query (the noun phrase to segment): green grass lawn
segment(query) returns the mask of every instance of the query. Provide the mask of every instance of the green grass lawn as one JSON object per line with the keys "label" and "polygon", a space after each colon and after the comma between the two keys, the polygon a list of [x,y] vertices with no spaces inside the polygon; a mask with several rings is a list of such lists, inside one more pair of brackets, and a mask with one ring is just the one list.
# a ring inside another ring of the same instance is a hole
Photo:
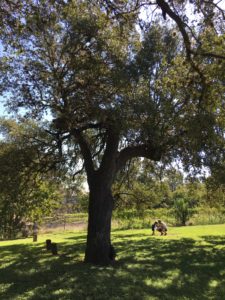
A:
{"label": "green grass lawn", "polygon": [[[168,236],[151,236],[151,230],[133,230],[113,231],[112,236],[113,243],[117,250],[117,261],[114,267],[97,267],[82,263],[86,236],[85,232],[65,232],[41,235],[36,244],[30,239],[0,242],[0,299],[4,300],[29,299],[47,299],[51,300],[58,299],[71,299],[75,300],[90,299],[100,299],[104,300],[111,299],[159,299],[163,300],[182,299],[216,299],[221,300],[225,299],[225,225],[213,225],[209,226],[197,226],[170,228]],[[59,256],[53,256],[45,250],[44,244],[47,238],[58,243]]]}

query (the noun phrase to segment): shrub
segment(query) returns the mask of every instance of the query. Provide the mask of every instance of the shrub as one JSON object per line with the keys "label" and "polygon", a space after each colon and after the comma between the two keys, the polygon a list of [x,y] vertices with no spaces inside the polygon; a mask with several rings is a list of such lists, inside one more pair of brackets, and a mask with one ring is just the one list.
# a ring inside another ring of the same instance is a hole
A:
{"label": "shrub", "polygon": [[175,218],[180,225],[185,226],[187,221],[188,221],[193,214],[193,209],[191,209],[191,208],[188,201],[182,198],[179,198],[175,200],[174,205],[174,212]]}

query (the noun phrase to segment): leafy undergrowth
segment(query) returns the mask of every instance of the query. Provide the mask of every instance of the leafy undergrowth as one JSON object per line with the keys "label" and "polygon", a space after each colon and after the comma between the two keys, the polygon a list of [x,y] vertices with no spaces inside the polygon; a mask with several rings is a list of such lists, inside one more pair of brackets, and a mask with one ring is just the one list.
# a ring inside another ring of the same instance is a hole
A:
{"label": "leafy undergrowth", "polygon": [[[70,232],[54,233],[40,236],[37,243],[33,243],[31,239],[0,242],[0,299],[21,299],[47,299],[51,300],[60,299],[91,299],[130,299],[161,299],[165,300],[182,299],[225,299],[225,225],[213,225],[209,226],[196,226],[171,228],[167,236],[151,236],[151,230],[119,230],[113,231],[112,236],[113,243],[117,250],[117,261],[113,267],[97,267],[83,263],[86,232]],[[45,250],[45,242],[48,238],[57,243],[59,250],[59,256],[53,256]]]}

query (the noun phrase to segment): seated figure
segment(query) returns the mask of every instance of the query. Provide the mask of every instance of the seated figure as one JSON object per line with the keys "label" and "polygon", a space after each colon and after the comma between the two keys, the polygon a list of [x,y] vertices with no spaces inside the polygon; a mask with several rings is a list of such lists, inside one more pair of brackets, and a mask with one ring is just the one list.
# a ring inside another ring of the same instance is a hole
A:
{"label": "seated figure", "polygon": [[160,220],[158,220],[157,225],[157,229],[161,234],[162,235],[167,235],[167,225],[163,222]]}

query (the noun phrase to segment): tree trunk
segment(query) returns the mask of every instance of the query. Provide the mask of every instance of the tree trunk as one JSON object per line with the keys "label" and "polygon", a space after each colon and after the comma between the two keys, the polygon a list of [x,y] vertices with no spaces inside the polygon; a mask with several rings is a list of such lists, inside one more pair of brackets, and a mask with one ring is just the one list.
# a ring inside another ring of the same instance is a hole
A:
{"label": "tree trunk", "polygon": [[90,190],[89,199],[89,210],[88,229],[87,242],[85,256],[85,262],[102,265],[107,265],[113,262],[110,254],[111,244],[110,234],[111,232],[111,222],[113,206],[113,199],[111,191],[111,184],[107,183],[99,178],[95,178],[94,182],[89,186]]}

